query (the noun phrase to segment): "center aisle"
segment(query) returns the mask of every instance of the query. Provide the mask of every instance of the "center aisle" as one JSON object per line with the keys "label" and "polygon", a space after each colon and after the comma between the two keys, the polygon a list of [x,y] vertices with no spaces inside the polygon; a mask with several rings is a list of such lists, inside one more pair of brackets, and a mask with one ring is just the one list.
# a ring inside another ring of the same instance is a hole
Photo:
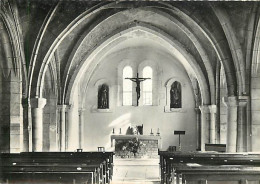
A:
{"label": "center aisle", "polygon": [[113,184],[158,184],[160,183],[159,170],[159,159],[121,159],[115,158],[114,161],[114,173],[112,183]]}

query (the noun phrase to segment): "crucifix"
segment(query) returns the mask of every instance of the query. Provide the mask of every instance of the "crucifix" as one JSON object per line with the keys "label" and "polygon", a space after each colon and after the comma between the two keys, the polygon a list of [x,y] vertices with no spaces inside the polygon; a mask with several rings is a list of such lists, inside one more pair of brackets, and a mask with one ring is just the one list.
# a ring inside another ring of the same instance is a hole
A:
{"label": "crucifix", "polygon": [[136,87],[137,99],[137,105],[138,107],[140,96],[140,83],[148,79],[152,79],[150,78],[139,78],[139,76],[137,72],[137,77],[135,78],[124,78],[127,79],[131,80],[131,81],[136,83]]}

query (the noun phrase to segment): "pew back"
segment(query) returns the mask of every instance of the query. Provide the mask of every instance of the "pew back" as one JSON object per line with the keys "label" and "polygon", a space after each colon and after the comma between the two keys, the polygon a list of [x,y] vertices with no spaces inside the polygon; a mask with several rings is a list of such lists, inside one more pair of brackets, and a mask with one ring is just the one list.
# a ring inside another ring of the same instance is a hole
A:
{"label": "pew back", "polygon": [[2,182],[17,183],[46,183],[46,181],[49,183],[60,183],[58,182],[67,183],[83,182],[94,183],[108,183],[112,180],[113,168],[113,152],[26,152],[28,153],[9,154],[5,153],[1,154],[0,159],[0,173],[1,173],[0,177]]}

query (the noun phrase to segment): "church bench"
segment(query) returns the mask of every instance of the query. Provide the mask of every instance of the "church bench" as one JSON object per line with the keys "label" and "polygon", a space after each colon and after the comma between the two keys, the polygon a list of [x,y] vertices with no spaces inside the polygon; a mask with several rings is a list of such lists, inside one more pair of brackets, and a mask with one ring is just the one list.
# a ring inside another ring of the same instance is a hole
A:
{"label": "church bench", "polygon": [[39,181],[37,180],[44,180],[51,172],[52,180],[56,180],[58,181],[64,178],[72,178],[76,180],[80,180],[91,181],[91,183],[108,183],[112,180],[113,168],[113,152],[78,152],[74,153],[68,152],[36,152],[32,153],[7,154],[5,153],[1,154],[1,176],[2,180],[9,180],[15,177],[17,181],[26,179],[25,178]]}
{"label": "church bench", "polygon": [[201,180],[224,181],[234,181],[247,179],[250,180],[260,180],[260,154],[245,154],[233,153],[228,154],[213,152],[175,152],[159,151],[160,159],[160,163],[161,183],[164,184],[164,183],[168,184],[174,182],[177,184],[184,182],[191,181],[197,181],[198,184]]}

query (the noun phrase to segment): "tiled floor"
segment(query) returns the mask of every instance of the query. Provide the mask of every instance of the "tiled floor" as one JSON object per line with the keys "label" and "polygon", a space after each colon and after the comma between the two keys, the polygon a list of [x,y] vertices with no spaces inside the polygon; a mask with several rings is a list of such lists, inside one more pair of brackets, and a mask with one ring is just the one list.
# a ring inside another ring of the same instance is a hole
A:
{"label": "tiled floor", "polygon": [[159,184],[160,179],[159,176],[159,159],[115,159],[114,162],[114,172],[112,184]]}

